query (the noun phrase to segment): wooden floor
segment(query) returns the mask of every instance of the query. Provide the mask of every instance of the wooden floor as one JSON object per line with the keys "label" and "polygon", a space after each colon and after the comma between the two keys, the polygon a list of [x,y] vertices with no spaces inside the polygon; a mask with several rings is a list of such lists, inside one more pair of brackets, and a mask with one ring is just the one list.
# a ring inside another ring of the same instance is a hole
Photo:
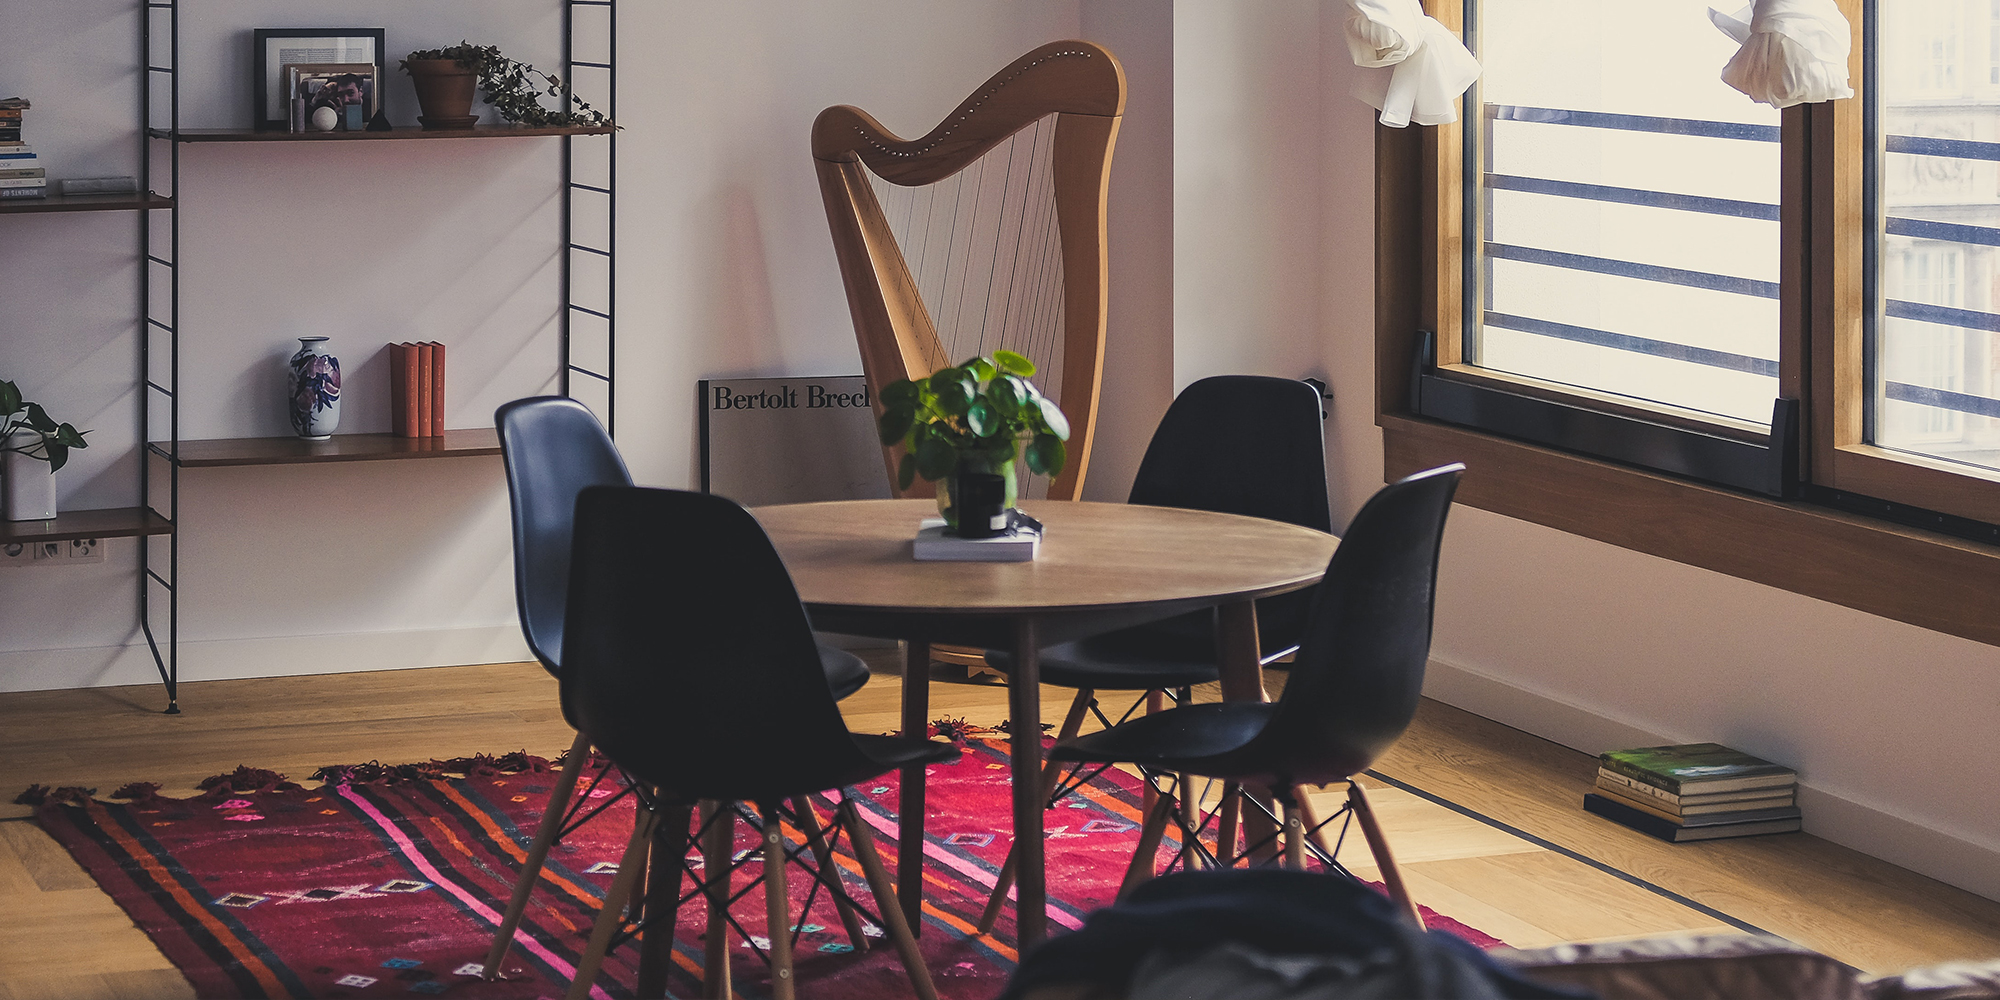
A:
{"label": "wooden floor", "polygon": [[[1440,704],[1425,702],[1414,726],[1377,769],[1386,780],[1365,781],[1418,900],[1519,947],[1689,931],[1760,929],[1825,952],[1869,972],[2000,955],[2000,905],[1803,834],[1686,845],[1668,845],[1590,816],[1579,808],[1595,767],[1587,756]],[[190,795],[199,780],[246,763],[303,778],[322,765],[377,760],[390,763],[519,749],[554,757],[573,735],[560,718],[553,682],[537,666],[507,664],[186,684],[180,717],[161,716],[157,686],[0,695],[0,802],[32,783],[96,787],[102,794],[135,779],[160,782],[168,795]],[[187,997],[193,992],[148,940],[18,805],[0,805],[0,998]],[[1005,717],[1005,689],[989,685],[932,683],[933,714],[992,726]],[[843,705],[852,728],[873,733],[896,729],[899,679],[883,674]],[[1044,691],[1044,720],[1059,721],[1072,692],[1052,687]],[[1344,851],[1343,861],[1370,875],[1365,852]]]}

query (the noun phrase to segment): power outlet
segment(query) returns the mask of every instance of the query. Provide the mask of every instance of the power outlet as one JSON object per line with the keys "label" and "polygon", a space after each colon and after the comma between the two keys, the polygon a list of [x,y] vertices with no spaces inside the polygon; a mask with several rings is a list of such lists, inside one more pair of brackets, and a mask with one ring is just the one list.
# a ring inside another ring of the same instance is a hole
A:
{"label": "power outlet", "polygon": [[104,561],[104,547],[101,539],[90,538],[53,541],[11,542],[0,544],[0,567],[19,566],[62,566],[83,563],[100,563]]}

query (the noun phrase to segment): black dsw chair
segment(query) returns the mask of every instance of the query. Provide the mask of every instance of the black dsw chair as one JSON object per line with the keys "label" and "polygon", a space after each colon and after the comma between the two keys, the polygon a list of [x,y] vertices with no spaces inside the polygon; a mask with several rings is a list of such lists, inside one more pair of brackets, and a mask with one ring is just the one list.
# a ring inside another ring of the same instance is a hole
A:
{"label": "black dsw chair", "polygon": [[[1205,378],[1185,387],[1162,418],[1143,457],[1127,502],[1131,504],[1204,510],[1277,520],[1331,533],[1320,393],[1306,382],[1269,376],[1231,375]],[[1095,702],[1097,691],[1143,691],[1154,705],[1162,700],[1158,692],[1174,692],[1186,703],[1191,687],[1220,680],[1214,611],[1210,610],[1045,648],[1040,653],[1042,683],[1079,689],[1057,737],[1075,737],[1089,712],[1111,725]],[[1312,590],[1258,600],[1256,610],[1262,659],[1266,664],[1296,651]],[[1014,880],[1014,859],[1011,851],[980,921],[981,932],[991,932]],[[1008,650],[987,650],[984,657],[992,668],[1007,673],[1013,660]],[[1060,798],[1059,766],[1051,762],[1043,777],[1053,798]]]}
{"label": "black dsw chair", "polygon": [[[1380,490],[1351,521],[1314,596],[1285,689],[1276,703],[1232,702],[1186,705],[1057,743],[1050,757],[1060,762],[1137,764],[1152,780],[1171,772],[1227,781],[1225,797],[1240,796],[1245,785],[1273,793],[1284,810],[1285,865],[1303,869],[1306,836],[1298,787],[1349,781],[1348,803],[1327,822],[1349,812],[1358,821],[1391,896],[1420,927],[1421,921],[1355,775],[1367,768],[1401,736],[1417,709],[1430,644],[1438,557],[1446,516],[1464,465],[1454,464],[1407,477]],[[1121,893],[1151,877],[1166,822],[1182,817],[1176,798],[1189,794],[1185,787],[1161,795],[1146,821]],[[1219,860],[1200,846],[1199,831],[1182,822],[1181,838],[1213,865]],[[1233,841],[1234,832],[1225,818],[1223,832]]]}
{"label": "black dsw chair", "polygon": [[[736,802],[754,802],[762,813],[763,865],[774,996],[793,997],[789,906],[784,864],[797,859],[837,899],[847,898],[809,808],[786,811],[781,804],[861,782],[898,768],[954,759],[955,747],[922,739],[849,733],[819,665],[809,621],[777,552],[753,517],[733,501],[703,494],[631,487],[595,487],[579,496],[560,688],[565,717],[635,782],[640,821],[601,910],[569,997],[587,997],[604,955],[624,922],[620,912],[633,892],[650,839],[654,839],[644,922],[665,931],[645,945],[666,951],[684,872],[711,906],[706,967],[710,996],[729,996],[725,920]],[[920,997],[934,1000],[935,990],[851,795],[836,810],[834,841],[845,831],[878,904],[872,918],[886,928]],[[703,812],[706,862],[698,875],[686,867],[688,821],[693,807],[703,800],[725,804]],[[782,834],[781,817],[798,825],[808,844],[794,848]],[[866,948],[866,936],[854,934],[856,949]],[[806,864],[808,847],[821,862]],[[666,874],[673,858],[683,870]]]}
{"label": "black dsw chair", "polygon": [[[581,490],[596,485],[630,485],[632,480],[612,440],[587,408],[566,397],[531,397],[503,404],[495,413],[510,496],[518,616],[530,651],[547,671],[559,678],[576,497]],[[486,960],[484,976],[496,977],[552,845],[577,825],[595,815],[605,803],[579,818],[584,796],[571,801],[583,764],[590,755],[589,740],[580,731],[571,745]],[[862,687],[870,677],[866,665],[851,653],[821,646],[820,656],[828,684],[841,699]]]}

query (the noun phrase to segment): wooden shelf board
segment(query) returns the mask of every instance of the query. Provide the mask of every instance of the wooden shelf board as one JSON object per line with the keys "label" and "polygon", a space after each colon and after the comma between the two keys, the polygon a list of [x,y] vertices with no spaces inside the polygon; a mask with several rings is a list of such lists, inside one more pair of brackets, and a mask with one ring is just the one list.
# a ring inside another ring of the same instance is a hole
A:
{"label": "wooden shelf board", "polygon": [[123,537],[172,533],[172,523],[145,507],[63,511],[55,519],[39,521],[0,521],[0,545],[88,538]]}
{"label": "wooden shelf board", "polygon": [[68,212],[138,210],[172,208],[174,199],[149,192],[146,196],[132,193],[70,196],[54,194],[41,198],[9,199],[0,200],[0,215]]}
{"label": "wooden shelf board", "polygon": [[[177,140],[184,143],[240,142],[329,142],[484,138],[512,138],[610,134],[615,130],[611,127],[478,125],[470,129],[451,129],[429,130],[410,126],[398,127],[386,132],[344,131],[292,133],[287,131],[269,131],[250,129],[180,129]],[[155,136],[165,138],[166,134],[155,129]]]}
{"label": "wooden shelf board", "polygon": [[[295,437],[274,437],[180,441],[178,464],[185,468],[276,465],[446,458],[500,454],[497,430],[490,428],[448,430],[442,437],[404,438],[385,433],[335,435],[327,441],[310,441]],[[164,450],[165,442],[154,442]]]}

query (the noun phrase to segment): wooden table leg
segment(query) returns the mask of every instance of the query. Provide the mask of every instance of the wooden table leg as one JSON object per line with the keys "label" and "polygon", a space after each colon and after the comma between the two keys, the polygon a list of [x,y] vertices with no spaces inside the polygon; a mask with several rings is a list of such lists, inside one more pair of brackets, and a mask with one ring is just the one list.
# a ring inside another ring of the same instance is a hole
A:
{"label": "wooden table leg", "polygon": [[[1225,701],[1268,701],[1263,684],[1260,645],[1254,601],[1240,601],[1221,605],[1218,610],[1218,638],[1222,696]],[[1252,864],[1275,857],[1277,827],[1263,810],[1251,808],[1241,811],[1244,839],[1251,845],[1263,841],[1264,846],[1249,853]],[[1269,806],[1270,800],[1264,791],[1244,787],[1244,794],[1257,796]]]}
{"label": "wooden table leg", "polygon": [[[898,811],[897,896],[912,934],[921,937],[922,928],[921,911],[925,834],[925,765],[915,765],[901,770]],[[909,641],[907,645],[902,690],[901,728],[904,735],[919,738],[927,735],[930,650],[928,642]]]}
{"label": "wooden table leg", "polygon": [[1014,666],[1009,675],[1009,720],[1017,887],[1016,900],[1018,947],[1023,955],[1046,937],[1046,895],[1044,841],[1044,792],[1041,780],[1042,762],[1038,629],[1033,618],[1024,618],[1015,626]]}

